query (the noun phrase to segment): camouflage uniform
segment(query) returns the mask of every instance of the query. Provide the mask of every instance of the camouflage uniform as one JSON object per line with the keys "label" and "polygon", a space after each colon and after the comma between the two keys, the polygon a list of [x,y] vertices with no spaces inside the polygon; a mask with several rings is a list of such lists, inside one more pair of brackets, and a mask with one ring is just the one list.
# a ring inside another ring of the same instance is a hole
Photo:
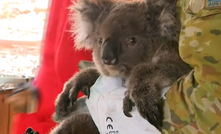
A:
{"label": "camouflage uniform", "polygon": [[164,107],[165,113],[165,117],[163,125],[163,134],[221,134],[221,0],[181,0],[177,3],[181,10],[181,16],[183,25],[181,30],[179,51],[182,59],[187,63],[193,67],[193,70],[188,74],[182,77],[176,82],[172,86],[166,95],[166,102]]}

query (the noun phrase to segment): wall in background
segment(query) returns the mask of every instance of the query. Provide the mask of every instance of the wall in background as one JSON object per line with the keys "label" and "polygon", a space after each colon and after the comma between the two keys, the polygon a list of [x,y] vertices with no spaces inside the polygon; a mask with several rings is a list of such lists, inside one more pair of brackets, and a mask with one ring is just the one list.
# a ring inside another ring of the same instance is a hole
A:
{"label": "wall in background", "polygon": [[49,8],[49,0],[0,0],[0,74],[19,75],[34,76],[36,74],[40,60],[40,51],[42,44],[43,37],[47,19],[47,15]]}

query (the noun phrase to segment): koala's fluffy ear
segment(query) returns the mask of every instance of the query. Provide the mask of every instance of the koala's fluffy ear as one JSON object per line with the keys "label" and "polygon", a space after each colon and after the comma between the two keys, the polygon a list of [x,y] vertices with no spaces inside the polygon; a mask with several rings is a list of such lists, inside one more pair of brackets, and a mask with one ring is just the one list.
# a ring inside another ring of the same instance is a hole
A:
{"label": "koala's fluffy ear", "polygon": [[170,39],[174,40],[178,40],[178,38],[181,26],[180,20],[178,14],[178,9],[176,4],[177,2],[177,0],[168,0],[165,4],[160,16],[159,19],[161,25],[160,26],[161,30],[161,34],[164,36],[166,36]]}
{"label": "koala's fluffy ear", "polygon": [[77,0],[77,2],[73,4],[70,8],[70,12],[71,32],[72,32],[75,39],[75,48],[80,49],[84,48],[87,49],[91,49],[95,44],[96,38],[95,40],[96,34],[95,36],[95,31],[97,28],[97,26],[104,17],[105,16],[109,13],[113,5],[113,3],[109,0],[96,0],[98,1],[92,0]]}
{"label": "koala's fluffy ear", "polygon": [[178,40],[178,36],[180,31],[180,25],[181,27],[180,20],[178,14],[178,9],[176,3],[177,5],[177,0],[146,0],[148,4],[154,5],[156,7],[160,7],[156,9],[161,9],[161,12],[158,19],[160,26],[159,24],[160,31],[162,36],[167,37],[169,39],[174,40]]}

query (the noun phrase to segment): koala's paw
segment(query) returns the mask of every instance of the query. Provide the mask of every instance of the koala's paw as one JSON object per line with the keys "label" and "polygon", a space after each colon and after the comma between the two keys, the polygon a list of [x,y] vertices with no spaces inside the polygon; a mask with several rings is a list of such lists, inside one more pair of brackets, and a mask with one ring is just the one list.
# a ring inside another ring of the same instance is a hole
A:
{"label": "koala's paw", "polygon": [[[160,110],[161,109],[159,103],[154,100],[152,94],[149,93],[144,91],[143,92],[135,91],[131,91],[133,92],[129,92],[125,97],[123,101],[123,110],[124,114],[128,117],[132,117],[133,116],[129,113],[132,111],[133,106],[136,106],[141,116],[146,119],[153,125],[158,129],[160,129],[162,124],[160,123],[162,120],[162,116]],[[144,95],[145,93],[146,95]]]}
{"label": "koala's paw", "polygon": [[153,125],[158,129],[162,128],[161,127],[160,120],[162,120],[160,114],[157,102],[155,105],[155,103],[151,103],[141,99],[135,99],[134,102],[141,116],[146,119]]}
{"label": "koala's paw", "polygon": [[162,104],[160,96],[160,92],[157,89],[151,78],[148,77],[151,75],[144,75],[143,72],[139,71],[135,72],[134,72],[128,80],[127,82],[127,86],[128,90],[125,97],[123,101],[123,110],[125,115],[129,117],[131,117],[130,111],[131,113],[133,105],[134,104],[135,105],[137,109],[141,116],[147,120],[153,125],[160,130],[162,119],[163,121],[162,107],[161,103]]}
{"label": "koala's paw", "polygon": [[56,104],[56,113],[58,117],[65,117],[74,111],[74,105],[77,100],[80,91],[82,91],[88,98],[90,95],[90,88],[95,82],[99,76],[99,74],[97,70],[93,68],[86,68],[88,69],[84,69],[77,73],[67,82],[66,82],[62,93],[58,96]]}
{"label": "koala's paw", "polygon": [[129,113],[132,111],[133,106],[135,106],[131,99],[129,98],[128,93],[127,91],[125,98],[123,100],[123,110],[124,114],[128,117],[132,117],[133,116]]}
{"label": "koala's paw", "polygon": [[[57,118],[63,118],[69,115],[74,109],[74,104],[76,101],[78,97],[79,91],[81,91],[86,95],[89,97],[90,93],[89,87],[85,86],[82,84],[81,83],[83,80],[77,79],[74,81],[70,81],[66,82],[65,86],[64,87],[63,91],[58,97],[56,101],[56,110],[55,108]],[[81,82],[79,82],[80,80]]]}
{"label": "koala's paw", "polygon": [[[56,102],[55,107],[55,113],[54,117],[55,115],[54,120],[58,121],[56,120],[60,120],[65,117],[70,113],[70,110],[68,109],[71,103],[69,102],[71,102],[69,98],[69,94],[70,90],[72,87],[72,85],[71,85],[67,83],[66,83],[62,92],[62,93],[59,94],[57,98],[55,104]],[[56,119],[55,118],[56,116]]]}

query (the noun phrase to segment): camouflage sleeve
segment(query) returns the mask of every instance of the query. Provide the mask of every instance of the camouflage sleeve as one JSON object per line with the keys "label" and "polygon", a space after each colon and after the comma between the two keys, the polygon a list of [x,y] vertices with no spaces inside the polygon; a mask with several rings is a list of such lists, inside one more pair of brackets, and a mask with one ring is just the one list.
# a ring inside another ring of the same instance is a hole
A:
{"label": "camouflage sleeve", "polygon": [[181,8],[182,2],[182,0],[177,0],[177,7],[180,8]]}
{"label": "camouflage sleeve", "polygon": [[179,42],[179,50],[181,58],[187,63],[191,65],[193,69],[190,73],[182,77],[173,84],[167,94],[164,109],[163,134],[217,134],[221,132],[221,57],[220,53],[221,47],[220,42],[221,44],[221,0],[183,0],[184,4],[181,6],[182,10],[183,24],[180,35]]}

